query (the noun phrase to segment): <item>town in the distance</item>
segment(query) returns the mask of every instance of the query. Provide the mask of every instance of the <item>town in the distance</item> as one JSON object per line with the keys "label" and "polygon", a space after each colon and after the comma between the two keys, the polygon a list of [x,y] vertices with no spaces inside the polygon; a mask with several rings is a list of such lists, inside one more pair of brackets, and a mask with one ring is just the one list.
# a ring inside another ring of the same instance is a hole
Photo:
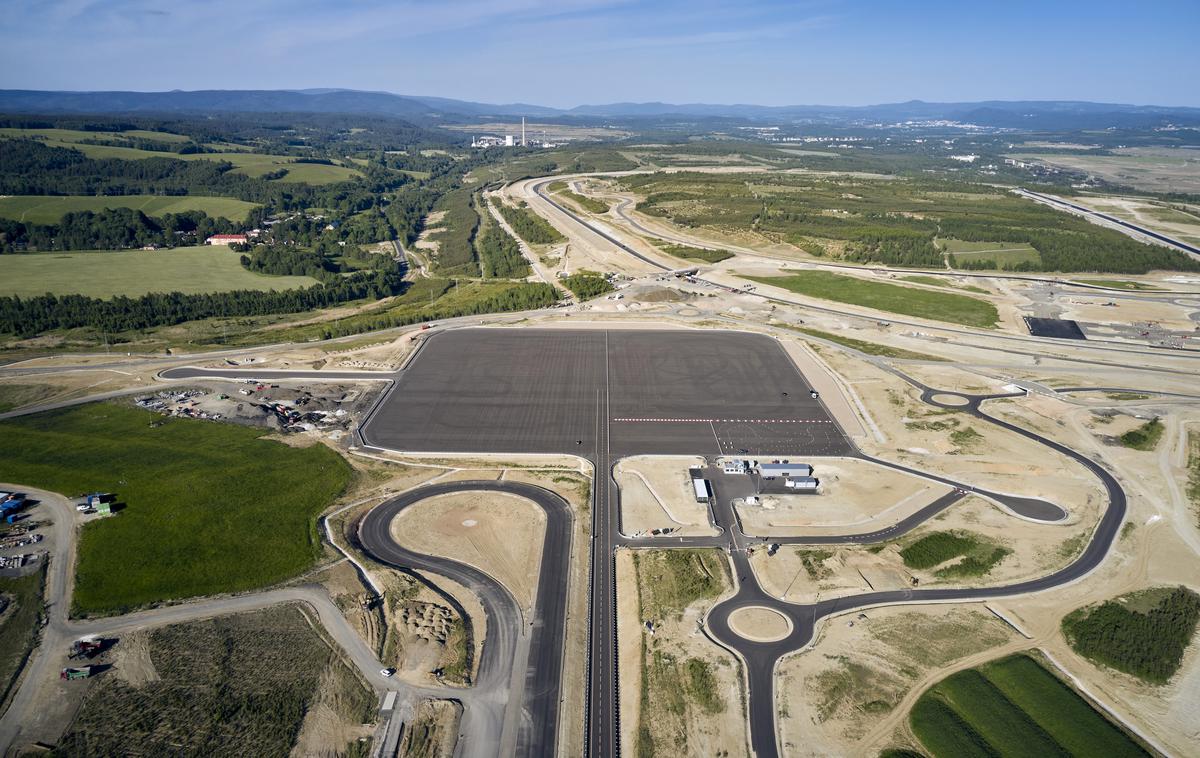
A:
{"label": "town in the distance", "polygon": [[[1197,756],[1200,690],[1200,106],[1200,92],[1179,51],[1200,29],[1196,8],[1069,2],[1060,8],[953,9],[915,16],[881,2],[814,4],[501,3],[473,14],[420,4],[313,5],[304,25],[264,8],[102,2],[11,8],[0,69],[0,756],[278,756],[282,758],[733,757]],[[1094,56],[1133,20],[1161,37],[1117,61]],[[200,32],[227,23],[229,40]]]}

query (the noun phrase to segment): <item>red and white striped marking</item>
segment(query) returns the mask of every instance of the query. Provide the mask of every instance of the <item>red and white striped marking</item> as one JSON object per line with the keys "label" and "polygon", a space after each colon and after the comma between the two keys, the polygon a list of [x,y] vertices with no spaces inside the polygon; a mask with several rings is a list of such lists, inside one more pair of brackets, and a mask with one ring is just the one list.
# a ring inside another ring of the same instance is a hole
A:
{"label": "red and white striped marking", "polygon": [[830,424],[833,420],[823,419],[750,419],[716,418],[613,418],[612,422],[639,422],[662,423],[796,423],[800,424],[823,423]]}

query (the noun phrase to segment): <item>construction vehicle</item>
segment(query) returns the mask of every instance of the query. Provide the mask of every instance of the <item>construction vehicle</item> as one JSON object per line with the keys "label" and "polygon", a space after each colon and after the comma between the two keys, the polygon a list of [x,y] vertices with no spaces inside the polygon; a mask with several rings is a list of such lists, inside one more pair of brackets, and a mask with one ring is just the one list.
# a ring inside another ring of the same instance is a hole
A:
{"label": "construction vehicle", "polygon": [[104,647],[104,642],[94,637],[84,637],[73,642],[69,655],[69,659],[72,660],[83,658],[91,659],[102,652]]}
{"label": "construction vehicle", "polygon": [[77,667],[79,668],[70,667],[62,669],[60,673],[60,679],[65,680],[70,680],[85,679],[90,677],[92,673],[92,666]]}

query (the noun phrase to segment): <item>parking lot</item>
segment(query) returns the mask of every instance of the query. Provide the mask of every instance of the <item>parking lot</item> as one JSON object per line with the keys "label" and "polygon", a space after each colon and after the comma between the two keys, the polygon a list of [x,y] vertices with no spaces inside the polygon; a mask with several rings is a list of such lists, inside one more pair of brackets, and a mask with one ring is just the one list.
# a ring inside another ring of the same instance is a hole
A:
{"label": "parking lot", "polygon": [[851,452],[850,444],[776,340],[760,335],[730,331],[467,329],[442,333],[429,340],[363,430],[369,444],[400,450],[434,452],[584,453],[605,442],[613,458],[637,454],[782,454],[839,455]]}

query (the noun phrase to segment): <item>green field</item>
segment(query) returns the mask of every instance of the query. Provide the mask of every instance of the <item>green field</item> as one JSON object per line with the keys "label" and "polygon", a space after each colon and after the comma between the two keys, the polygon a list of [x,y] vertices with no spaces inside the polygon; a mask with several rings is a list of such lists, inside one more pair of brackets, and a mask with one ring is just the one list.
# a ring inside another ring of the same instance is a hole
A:
{"label": "green field", "polygon": [[994,260],[1001,265],[1019,263],[1025,261],[1040,262],[1040,255],[1031,245],[1024,243],[998,242],[972,242],[953,239],[940,239],[939,242],[945,251],[954,255],[956,260],[961,261],[988,259]]}
{"label": "green field", "polygon": [[0,295],[79,294],[103,298],[119,295],[138,296],[153,292],[201,293],[240,290],[280,290],[309,287],[317,283],[314,278],[299,276],[269,276],[251,272],[240,265],[240,255],[224,246],[198,246],[151,251],[99,251],[0,255]]}
{"label": "green field", "polygon": [[103,140],[113,140],[127,138],[134,138],[169,143],[185,143],[191,140],[185,135],[145,130],[132,130],[120,132],[110,131],[90,131],[50,128],[7,128],[0,128],[0,138],[30,138],[67,143],[76,143],[86,139]]}
{"label": "green field", "polygon": [[352,470],[335,452],[320,444],[300,449],[262,438],[267,431],[208,421],[169,419],[124,405],[97,403],[0,422],[0,455],[7,480],[68,495],[94,491],[113,492],[125,507],[112,517],[91,522],[80,531],[73,610],[87,614],[117,613],[163,601],[256,589],[289,579],[312,565],[322,552],[315,517],[338,497],[350,481]]}
{"label": "green field", "polygon": [[796,271],[785,276],[765,277],[742,277],[761,283],[780,287],[805,296],[855,305],[893,313],[977,327],[992,328],[999,319],[997,310],[991,303],[961,294],[926,290],[821,271]]}
{"label": "green field", "polygon": [[202,211],[212,217],[223,217],[232,221],[243,221],[256,204],[231,198],[203,196],[186,196],[174,197],[129,195],[125,196],[14,196],[0,197],[0,217],[36,224],[57,224],[66,213],[87,211],[98,212],[107,208],[132,208],[154,217],[191,211]]}
{"label": "green field", "polygon": [[988,290],[971,285],[961,285],[939,277],[923,275],[913,275],[909,276],[901,276],[896,279],[900,281],[952,289],[956,289],[981,294],[990,294]]}
{"label": "green field", "polygon": [[1015,655],[946,677],[921,696],[909,715],[913,731],[933,758],[958,758],[962,756],[1105,756],[1109,758],[1141,757],[1149,754],[1050,672],[1026,655]]}
{"label": "green field", "polygon": [[1080,283],[1089,284],[1111,288],[1142,291],[1159,290],[1162,288],[1140,282],[1124,280],[1102,279],[1089,279],[1081,278],[1074,280]]}

